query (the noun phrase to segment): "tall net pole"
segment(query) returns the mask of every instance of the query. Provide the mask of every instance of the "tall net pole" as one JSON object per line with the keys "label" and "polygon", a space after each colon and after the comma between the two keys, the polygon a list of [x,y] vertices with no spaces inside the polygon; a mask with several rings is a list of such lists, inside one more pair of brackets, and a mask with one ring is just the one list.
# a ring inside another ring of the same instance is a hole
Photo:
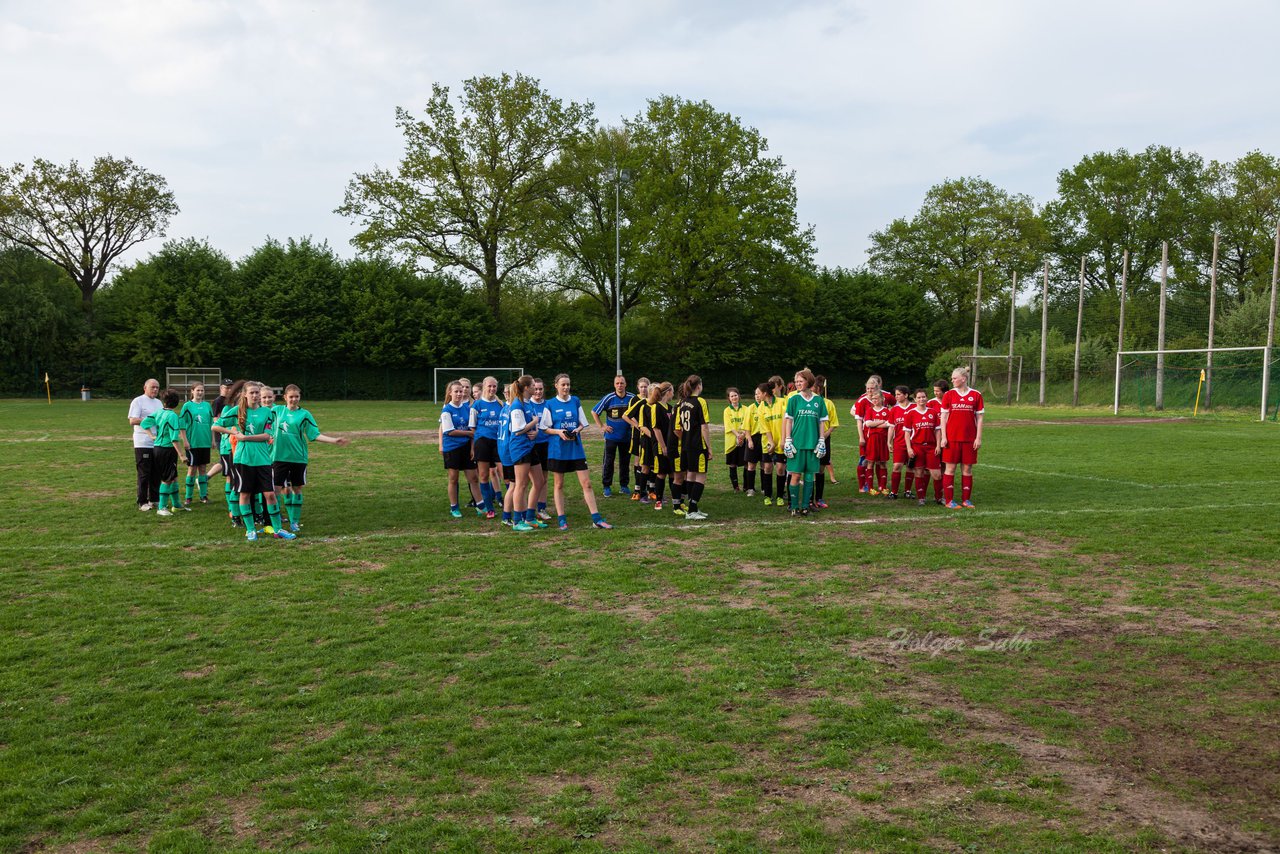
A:
{"label": "tall net pole", "polygon": [[1280,225],[1277,225],[1270,298],[1267,340],[1266,348],[1264,352],[1262,400],[1261,411],[1261,420],[1265,420],[1267,414],[1271,356],[1274,345],[1274,337],[1277,301],[1277,282],[1280,277]]}
{"label": "tall net pole", "polygon": [[983,273],[980,269],[978,273],[977,292],[975,303],[975,313],[972,352],[970,367],[972,378],[972,385],[977,386],[977,358],[979,345],[980,316]]}
{"label": "tall net pole", "polygon": [[1083,304],[1085,269],[1085,256],[1082,256],[1081,261],[1079,279],[1077,320],[1073,372],[1073,406],[1079,406],[1079,389],[1083,308]]}
{"label": "tall net pole", "polygon": [[1168,270],[1168,244],[1166,240],[1162,244],[1161,276],[1158,327],[1158,333],[1155,398],[1155,407],[1156,411],[1162,411],[1164,407],[1163,395],[1164,387],[1164,352],[1166,341],[1167,278]]}
{"label": "tall net pole", "polygon": [[1006,406],[1012,402],[1013,390],[1013,364],[1015,329],[1015,317],[1016,299],[1018,288],[1016,270],[1012,275],[1011,299],[1009,329],[1009,341],[1007,375],[1006,394]]}
{"label": "tall net pole", "polygon": [[1204,390],[1206,410],[1211,407],[1212,393],[1213,353],[1215,325],[1217,275],[1220,234],[1215,230],[1212,252],[1209,311],[1206,363],[1206,370]]}
{"label": "tall net pole", "polygon": [[1048,299],[1048,273],[1049,263],[1047,259],[1044,261],[1043,276],[1042,312],[1042,329],[1040,355],[1040,374],[1039,405],[1044,406],[1046,401],[1047,363]]}

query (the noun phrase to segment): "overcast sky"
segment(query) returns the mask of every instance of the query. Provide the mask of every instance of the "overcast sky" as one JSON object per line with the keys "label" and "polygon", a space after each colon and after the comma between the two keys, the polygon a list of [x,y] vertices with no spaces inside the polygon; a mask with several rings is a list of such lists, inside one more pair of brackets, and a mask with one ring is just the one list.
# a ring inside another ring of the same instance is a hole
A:
{"label": "overcast sky", "polygon": [[396,164],[403,145],[393,120],[396,105],[419,113],[435,81],[457,92],[468,77],[518,71],[537,78],[556,97],[594,103],[599,120],[611,124],[639,112],[648,98],[665,93],[708,102],[759,129],[797,178],[800,219],[815,226],[820,264],[850,266],[864,264],[869,233],[917,210],[927,188],[948,177],[981,176],[1042,203],[1052,197],[1057,173],[1090,152],[1161,143],[1228,161],[1256,148],[1280,154],[1280,4],[1274,0],[1013,2],[878,2],[725,0],[721,2],[392,2],[0,0],[1,163],[125,156],[166,177],[182,210],[168,236],[205,238],[235,260],[267,238],[314,236],[348,257],[353,226],[333,212],[352,173]]}

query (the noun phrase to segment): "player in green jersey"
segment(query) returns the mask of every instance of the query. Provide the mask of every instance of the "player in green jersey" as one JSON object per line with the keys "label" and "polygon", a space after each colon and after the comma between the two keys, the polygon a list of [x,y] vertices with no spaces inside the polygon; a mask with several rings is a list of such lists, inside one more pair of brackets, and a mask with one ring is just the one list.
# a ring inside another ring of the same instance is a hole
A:
{"label": "player in green jersey", "polygon": [[[179,442],[186,451],[189,446],[177,410],[181,397],[176,390],[168,388],[159,395],[164,408],[145,417],[139,427],[154,434],[154,448],[153,465],[159,482],[159,501],[157,516],[170,517],[178,506],[177,467]],[[189,506],[181,509],[190,510]]]}
{"label": "player in green jersey", "polygon": [[806,368],[796,373],[794,380],[796,393],[787,400],[783,424],[783,450],[789,475],[790,512],[792,516],[807,516],[813,492],[814,477],[820,473],[820,460],[826,450],[824,432],[828,414],[825,400],[814,392],[815,378],[811,371]]}
{"label": "player in green jersey", "polygon": [[208,472],[212,443],[212,405],[205,398],[205,385],[201,382],[195,382],[190,389],[191,399],[184,404],[179,416],[189,444],[186,457],[187,469],[183,507],[189,507],[192,503],[197,483],[201,503],[208,504]]}
{"label": "player in green jersey", "polygon": [[246,538],[250,541],[257,540],[257,532],[254,526],[252,498],[255,493],[262,493],[268,518],[277,539],[294,540],[295,535],[283,529],[272,474],[270,445],[273,441],[274,426],[272,410],[260,406],[260,384],[254,383],[243,386],[235,417],[235,444],[233,455],[239,498],[238,508],[246,529]]}
{"label": "player in green jersey", "polygon": [[313,416],[307,410],[300,407],[301,391],[299,386],[290,383],[284,390],[285,405],[275,410],[272,449],[273,482],[283,489],[285,510],[289,520],[290,531],[295,533],[299,530],[303,501],[303,488],[306,483],[308,459],[308,443],[314,441],[342,446],[349,444],[350,440],[344,437],[329,436],[320,431]]}

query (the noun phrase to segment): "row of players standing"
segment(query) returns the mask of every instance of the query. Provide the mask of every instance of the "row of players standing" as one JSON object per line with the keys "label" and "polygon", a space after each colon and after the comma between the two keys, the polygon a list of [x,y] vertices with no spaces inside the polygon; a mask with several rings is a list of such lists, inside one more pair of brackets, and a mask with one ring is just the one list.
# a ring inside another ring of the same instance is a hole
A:
{"label": "row of players standing", "polygon": [[[280,539],[292,539],[299,530],[308,462],[308,442],[317,441],[345,446],[349,440],[322,434],[310,412],[300,406],[301,390],[296,384],[285,387],[283,404],[275,404],[275,391],[265,384],[246,380],[222,382],[219,396],[208,402],[203,383],[192,384],[190,398],[178,408],[182,396],[174,389],[159,390],[159,382],[151,378],[144,385],[144,394],[131,402],[129,419],[134,428],[135,459],[138,469],[138,503],[141,510],[157,509],[157,516],[172,516],[175,510],[191,510],[197,486],[201,504],[208,504],[208,478],[220,472],[225,475],[224,496],[232,525],[245,527],[248,541],[257,539],[257,526]],[[187,466],[185,498],[179,503],[177,483],[179,448]],[[290,531],[285,530],[277,493],[281,493]],[[218,441],[219,461],[210,467],[214,441]]]}
{"label": "row of players standing", "polygon": [[[951,382],[936,380],[932,400],[925,390],[896,386],[891,401],[878,374],[868,378],[865,392],[849,410],[855,419],[859,448],[858,475],[859,493],[896,499],[905,477],[905,496],[926,504],[928,483],[933,482],[936,503],[951,507],[971,507],[972,471],[982,441],[983,403],[981,393],[968,386],[968,371],[961,367],[952,372]],[[803,516],[811,509],[827,509],[824,493],[828,478],[836,484],[829,437],[840,425],[835,405],[826,395],[827,379],[803,369],[788,386],[777,374],[754,389],[754,402],[743,404],[738,388],[727,388],[724,414],[725,460],[733,490],[754,497],[757,476],[767,505],[786,506]],[[651,385],[645,377],[638,381],[639,396],[628,395],[624,378],[617,377],[614,392],[603,397],[595,409],[597,424],[600,412],[606,412],[604,486],[609,496],[615,455],[627,454],[636,460],[636,500],[654,499],[660,510],[664,476],[671,476],[676,514],[685,514],[680,502],[682,483],[693,473],[705,485],[705,462],[710,456],[708,437],[696,438],[708,418],[705,400],[682,387],[678,406],[673,406],[670,384]],[[804,455],[786,454],[787,439],[805,422],[799,412],[787,410],[798,393],[806,404],[817,395],[827,416],[818,420],[818,433],[803,449],[821,449],[816,470],[807,470]],[[954,499],[956,471],[960,473],[960,502]],[[622,490],[628,493],[624,468]]]}

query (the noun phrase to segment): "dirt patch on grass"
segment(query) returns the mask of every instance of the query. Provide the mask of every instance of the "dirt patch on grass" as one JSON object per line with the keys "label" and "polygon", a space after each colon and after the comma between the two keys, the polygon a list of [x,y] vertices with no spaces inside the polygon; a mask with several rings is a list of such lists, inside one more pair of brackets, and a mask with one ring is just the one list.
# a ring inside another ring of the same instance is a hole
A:
{"label": "dirt patch on grass", "polygon": [[533,598],[553,603],[577,612],[612,614],[645,623],[649,623],[681,609],[686,609],[704,613],[721,608],[733,610],[761,610],[774,615],[778,609],[765,598],[736,593],[690,595],[670,586],[651,593],[632,596],[618,594],[603,600],[595,599],[580,589],[571,587],[545,593],[531,594]]}
{"label": "dirt patch on grass", "polygon": [[[1280,792],[1280,765],[1276,762],[1275,747],[1280,741],[1275,725],[1251,731],[1264,746],[1226,761],[1199,748],[1188,732],[1151,727],[1151,720],[1143,720],[1147,730],[1122,748],[1103,739],[1116,723],[1119,709],[1134,708],[1148,700],[1137,685],[1114,691],[1104,684],[1106,700],[1053,701],[1045,704],[1088,720],[1078,749],[1049,743],[1040,732],[1003,712],[969,702],[947,683],[922,673],[907,656],[894,652],[886,642],[857,644],[856,654],[901,677],[890,679],[893,695],[930,713],[960,714],[968,726],[967,737],[1009,747],[1041,777],[1060,779],[1065,785],[1062,797],[1079,811],[1086,829],[1107,833],[1151,827],[1180,844],[1212,851],[1258,851],[1276,842],[1231,826],[1203,807],[1180,799],[1149,781],[1153,776],[1178,789],[1193,781],[1211,790],[1214,810],[1239,815],[1251,793],[1270,800],[1266,809],[1274,820],[1276,799],[1266,792]],[[1106,649],[1090,650],[1090,659],[1107,660]],[[1096,624],[1088,635],[1093,639],[1108,633]],[[1169,678],[1187,680],[1183,672]],[[1243,811],[1258,818],[1256,809]],[[1242,736],[1237,724],[1233,736]]]}
{"label": "dirt patch on grass", "polygon": [[209,664],[197,669],[185,671],[180,674],[185,679],[190,680],[204,678],[212,674],[216,669],[216,665]]}
{"label": "dirt patch on grass", "polygon": [[342,574],[358,574],[366,572],[373,572],[382,570],[386,568],[386,563],[361,560],[353,560],[347,559],[331,564],[331,568],[335,569]]}

